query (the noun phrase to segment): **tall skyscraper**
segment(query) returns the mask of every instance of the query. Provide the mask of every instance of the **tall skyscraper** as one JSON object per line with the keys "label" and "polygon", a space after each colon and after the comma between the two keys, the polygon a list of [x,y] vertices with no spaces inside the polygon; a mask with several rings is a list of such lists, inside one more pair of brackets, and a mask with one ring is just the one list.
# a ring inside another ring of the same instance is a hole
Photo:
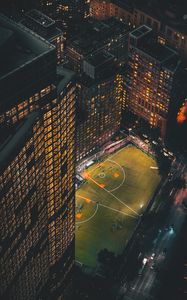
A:
{"label": "tall skyscraper", "polygon": [[75,86],[72,72],[60,68],[56,73],[56,58],[55,47],[29,30],[0,15],[0,33],[1,37],[0,50],[0,130],[0,205],[1,209],[0,240],[1,265],[0,270],[0,299],[56,299],[58,295],[63,299],[64,289],[69,283],[69,277],[74,263],[74,179],[75,157]]}
{"label": "tall skyscraper", "polygon": [[138,116],[146,121],[152,127],[159,128],[161,136],[164,137],[166,133],[167,124],[172,103],[172,92],[175,85],[175,76],[180,63],[177,53],[173,50],[163,45],[161,45],[156,41],[152,35],[152,29],[144,25],[130,33],[129,38],[129,57],[126,81],[126,99],[122,109],[128,109]]}
{"label": "tall skyscraper", "polygon": [[83,72],[79,77],[77,86],[78,92],[78,113],[77,138],[77,160],[80,160],[92,153],[99,150],[101,146],[108,142],[116,131],[120,128],[121,118],[121,111],[122,99],[121,95],[122,91],[122,78],[116,72],[114,64],[114,56],[104,51],[100,51],[87,57],[83,63]]}
{"label": "tall skyscraper", "polygon": [[80,160],[97,150],[111,139],[115,132],[120,128],[121,116],[121,109],[123,94],[122,84],[123,80],[117,71],[117,67],[121,62],[126,61],[128,45],[128,34],[129,30],[127,25],[113,18],[103,21],[99,21],[91,18],[85,22],[86,26],[84,26],[78,35],[68,41],[66,49],[67,66],[77,72],[77,106],[78,110],[77,119],[77,160]]}

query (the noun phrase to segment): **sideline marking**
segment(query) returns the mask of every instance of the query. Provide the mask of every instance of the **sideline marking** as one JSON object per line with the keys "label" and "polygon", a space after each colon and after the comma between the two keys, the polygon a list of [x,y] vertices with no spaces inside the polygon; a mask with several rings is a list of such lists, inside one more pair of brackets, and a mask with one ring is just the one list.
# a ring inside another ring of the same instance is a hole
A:
{"label": "sideline marking", "polygon": [[99,203],[99,206],[106,208],[115,212],[116,212],[120,213],[126,216],[132,217],[132,218],[136,219],[138,218],[134,216],[123,212],[121,211],[110,207]]}
{"label": "sideline marking", "polygon": [[[96,208],[96,210],[93,215],[89,218],[83,221],[76,221],[77,224],[84,223],[88,222],[89,221],[94,217],[98,210],[99,206],[104,207],[102,208],[106,208],[115,212],[120,213],[124,215],[132,218],[137,219],[137,217],[130,214],[125,213],[122,211],[118,210],[114,208],[112,208],[108,206],[104,205],[100,203],[96,203],[96,202],[90,199],[89,198],[90,202],[97,204],[98,208]],[[76,196],[83,199],[86,201],[88,200],[88,198],[78,195]],[[82,218],[82,213],[81,216]]]}

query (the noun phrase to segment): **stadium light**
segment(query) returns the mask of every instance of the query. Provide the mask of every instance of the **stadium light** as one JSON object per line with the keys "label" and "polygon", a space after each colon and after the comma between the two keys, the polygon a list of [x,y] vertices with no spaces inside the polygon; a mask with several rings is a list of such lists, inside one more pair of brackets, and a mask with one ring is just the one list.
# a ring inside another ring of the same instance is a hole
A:
{"label": "stadium light", "polygon": [[129,136],[132,130],[132,128],[127,129],[129,130]]}

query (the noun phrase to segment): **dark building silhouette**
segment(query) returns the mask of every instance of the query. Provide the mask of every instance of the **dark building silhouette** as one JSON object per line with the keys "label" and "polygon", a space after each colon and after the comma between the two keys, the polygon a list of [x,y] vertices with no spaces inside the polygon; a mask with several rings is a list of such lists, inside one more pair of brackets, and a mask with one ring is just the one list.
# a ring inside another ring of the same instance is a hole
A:
{"label": "dark building silhouette", "polygon": [[40,1],[34,0],[25,1],[23,0],[2,0],[0,6],[0,12],[2,12],[8,15],[13,15],[21,12],[22,11],[26,11],[30,9],[36,8],[40,8]]}

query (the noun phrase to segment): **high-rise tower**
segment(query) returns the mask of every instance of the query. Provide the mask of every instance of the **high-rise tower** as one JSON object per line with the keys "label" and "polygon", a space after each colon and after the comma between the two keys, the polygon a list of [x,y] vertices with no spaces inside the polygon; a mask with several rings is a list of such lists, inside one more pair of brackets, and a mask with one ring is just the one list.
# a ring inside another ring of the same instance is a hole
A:
{"label": "high-rise tower", "polygon": [[123,107],[126,111],[127,108],[135,114],[146,121],[151,127],[158,128],[162,137],[165,137],[169,114],[173,101],[173,89],[175,85],[175,76],[179,66],[180,62],[177,52],[170,48],[164,45],[161,45],[157,42],[152,34],[152,29],[144,25],[130,33],[129,38],[129,56],[128,67],[126,77],[126,99]]}
{"label": "high-rise tower", "polygon": [[0,33],[1,37],[0,50],[1,67],[0,72],[0,201],[1,212],[0,239],[1,264],[0,269],[0,299],[56,299],[57,295],[63,295],[63,291],[68,282],[74,260],[74,201],[75,133],[75,86],[72,72],[59,69],[56,73],[56,60],[55,47],[24,27],[13,22],[1,15],[0,20]]}

